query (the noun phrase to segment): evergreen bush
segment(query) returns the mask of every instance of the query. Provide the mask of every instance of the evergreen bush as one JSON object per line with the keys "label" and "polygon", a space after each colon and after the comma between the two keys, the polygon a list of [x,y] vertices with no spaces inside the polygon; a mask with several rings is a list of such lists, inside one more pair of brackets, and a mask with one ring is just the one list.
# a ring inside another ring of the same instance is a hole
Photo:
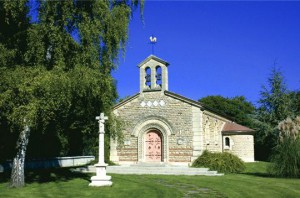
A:
{"label": "evergreen bush", "polygon": [[205,167],[210,169],[211,170],[215,170],[219,172],[226,173],[237,173],[241,172],[245,170],[245,165],[243,161],[235,155],[227,152],[221,153],[220,152],[212,153],[206,150],[205,150],[202,155],[197,158],[193,163],[192,167]]}

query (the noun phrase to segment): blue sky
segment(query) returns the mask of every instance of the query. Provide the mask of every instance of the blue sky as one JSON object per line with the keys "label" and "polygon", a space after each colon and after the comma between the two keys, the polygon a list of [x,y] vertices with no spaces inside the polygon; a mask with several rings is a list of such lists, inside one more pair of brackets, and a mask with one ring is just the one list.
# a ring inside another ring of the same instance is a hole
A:
{"label": "blue sky", "polygon": [[300,86],[300,2],[256,1],[243,2],[235,1],[228,2],[219,1],[146,1],[144,11],[144,25],[140,18],[138,10],[134,15],[129,28],[129,39],[127,45],[125,59],[121,58],[119,67],[113,74],[117,82],[117,87],[120,98],[132,95],[139,92],[139,72],[137,65],[152,53],[148,38],[154,34],[158,40],[154,50],[154,54],[170,63],[169,70],[169,90],[195,100],[210,95],[221,95],[225,97],[232,97],[242,95],[255,104],[259,98],[262,85],[266,85],[271,70],[275,61],[281,69],[286,81],[287,87],[291,90],[299,90]]}

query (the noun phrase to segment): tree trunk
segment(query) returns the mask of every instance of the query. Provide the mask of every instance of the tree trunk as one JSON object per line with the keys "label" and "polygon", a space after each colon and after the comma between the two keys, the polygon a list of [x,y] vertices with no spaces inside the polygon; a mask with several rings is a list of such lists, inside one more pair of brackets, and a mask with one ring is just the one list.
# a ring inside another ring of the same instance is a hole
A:
{"label": "tree trunk", "polygon": [[25,159],[26,149],[28,144],[30,131],[28,126],[25,126],[24,130],[20,133],[19,138],[17,142],[17,153],[13,161],[11,176],[10,187],[17,187],[15,188],[23,187],[25,184],[24,171]]}

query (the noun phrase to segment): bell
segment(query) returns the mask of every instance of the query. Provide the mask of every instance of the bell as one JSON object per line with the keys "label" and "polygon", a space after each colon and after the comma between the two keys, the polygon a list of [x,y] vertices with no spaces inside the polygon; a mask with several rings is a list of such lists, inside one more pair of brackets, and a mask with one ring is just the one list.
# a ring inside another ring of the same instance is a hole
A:
{"label": "bell", "polygon": [[151,78],[150,74],[147,74],[145,78],[146,78],[146,82],[151,82]]}
{"label": "bell", "polygon": [[157,80],[161,80],[161,74],[157,74],[156,77]]}

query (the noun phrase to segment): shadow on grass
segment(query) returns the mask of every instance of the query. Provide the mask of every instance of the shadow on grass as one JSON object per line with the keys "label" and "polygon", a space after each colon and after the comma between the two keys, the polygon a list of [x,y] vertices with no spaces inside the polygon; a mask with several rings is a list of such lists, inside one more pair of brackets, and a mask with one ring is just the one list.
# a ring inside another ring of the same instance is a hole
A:
{"label": "shadow on grass", "polygon": [[[83,173],[78,172],[74,172],[71,168],[52,168],[48,169],[30,170],[25,170],[25,182],[28,183],[34,183],[36,182],[40,183],[55,182],[59,182],[68,181],[73,179],[80,178],[85,180],[90,181],[90,175]],[[4,183],[9,182],[10,178],[10,172],[6,172],[4,173],[0,173],[0,183]]]}
{"label": "shadow on grass", "polygon": [[244,172],[239,174],[248,175],[259,177],[270,178],[275,178],[275,176],[268,173],[254,172]]}
{"label": "shadow on grass", "polygon": [[289,176],[291,177],[287,176],[277,176],[273,174],[269,173],[239,173],[245,175],[249,175],[257,177],[271,178],[276,179],[299,179],[299,177],[297,177]]}

